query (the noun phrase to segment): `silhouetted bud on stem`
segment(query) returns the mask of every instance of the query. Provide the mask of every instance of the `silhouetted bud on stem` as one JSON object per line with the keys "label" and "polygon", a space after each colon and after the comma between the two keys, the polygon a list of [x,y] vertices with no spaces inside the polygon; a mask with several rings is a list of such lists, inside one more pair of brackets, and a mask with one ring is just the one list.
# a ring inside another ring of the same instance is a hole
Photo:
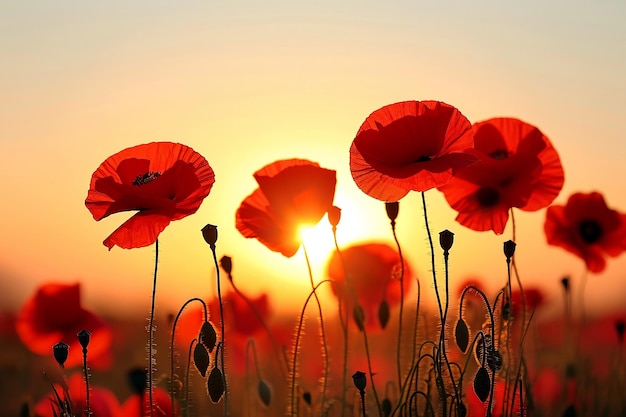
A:
{"label": "silhouetted bud on stem", "polygon": [[304,392],[302,396],[303,399],[309,407],[311,405],[312,399],[310,392],[306,391],[308,392]]}
{"label": "silhouetted bud on stem", "polygon": [[68,357],[69,349],[70,346],[68,344],[61,342],[59,342],[53,346],[53,355],[58,364],[63,368],[66,361]]}
{"label": "silhouetted bud on stem", "polygon": [[453,246],[454,240],[454,233],[446,229],[439,234],[440,238],[440,244],[444,252],[448,252],[451,248]]}
{"label": "silhouetted bud on stem", "polygon": [[360,371],[356,371],[352,376],[355,387],[360,391],[364,391],[367,383],[366,373]]}
{"label": "silhouetted bud on stem", "polygon": [[328,220],[331,225],[332,226],[336,228],[341,218],[341,210],[340,208],[336,206],[332,206],[328,211],[327,216],[328,216]]}
{"label": "silhouetted bud on stem", "polygon": [[561,279],[561,283],[565,291],[568,292],[569,290],[569,277],[566,276]]}
{"label": "silhouetted bud on stem", "polygon": [[359,330],[362,331],[364,330],[365,314],[364,310],[363,309],[360,305],[355,305],[353,309],[353,316]]}
{"label": "silhouetted bud on stem", "polygon": [[128,379],[131,389],[135,394],[142,395],[147,387],[147,383],[148,379],[147,372],[144,368],[140,368],[136,367],[129,370],[127,374]]}
{"label": "silhouetted bud on stem", "polygon": [[228,275],[230,278],[232,271],[232,258],[228,256],[223,256],[220,260],[220,265],[222,268]]}
{"label": "silhouetted bud on stem", "polygon": [[513,256],[515,252],[516,247],[516,243],[511,240],[507,240],[509,241],[504,242],[503,249],[504,247],[504,253],[507,259],[507,262],[511,261],[510,260]]}
{"label": "silhouetted bud on stem", "polygon": [[212,249],[214,249],[218,237],[217,226],[211,224],[207,224],[206,226],[202,228],[202,234],[204,239],[209,245]]}
{"label": "silhouetted bud on stem", "polygon": [[615,324],[615,328],[618,336],[618,340],[620,345],[623,344],[624,339],[624,335],[626,328],[626,323],[622,320],[617,320]]}
{"label": "silhouetted bud on stem", "polygon": [[399,202],[386,202],[385,205],[386,211],[389,219],[391,220],[392,224],[394,224],[399,212]]}
{"label": "silhouetted bud on stem", "polygon": [[91,333],[89,331],[85,330],[81,330],[77,335],[80,345],[84,348],[82,349],[86,350],[90,342]]}

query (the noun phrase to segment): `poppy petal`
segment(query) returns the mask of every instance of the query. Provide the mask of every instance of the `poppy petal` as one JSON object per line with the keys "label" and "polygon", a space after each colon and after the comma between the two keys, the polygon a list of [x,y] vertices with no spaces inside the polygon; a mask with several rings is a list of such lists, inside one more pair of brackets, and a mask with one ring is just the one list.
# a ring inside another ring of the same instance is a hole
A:
{"label": "poppy petal", "polygon": [[115,245],[125,249],[138,248],[148,246],[154,243],[157,239],[159,235],[171,221],[171,216],[152,212],[140,211],[134,215],[125,222],[102,242],[110,250]]}

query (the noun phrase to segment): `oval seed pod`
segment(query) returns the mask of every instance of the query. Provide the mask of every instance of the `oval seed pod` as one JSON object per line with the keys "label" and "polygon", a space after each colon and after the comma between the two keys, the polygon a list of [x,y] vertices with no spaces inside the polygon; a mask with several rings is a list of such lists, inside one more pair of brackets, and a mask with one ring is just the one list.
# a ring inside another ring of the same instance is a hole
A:
{"label": "oval seed pod", "polygon": [[205,377],[208,368],[210,363],[209,353],[204,345],[197,342],[194,349],[194,364],[202,376]]}
{"label": "oval seed pod", "polygon": [[259,397],[261,401],[265,406],[269,407],[269,406],[271,402],[271,391],[269,387],[265,381],[261,379],[258,384],[257,389]]}
{"label": "oval seed pod", "polygon": [[477,372],[474,378],[473,384],[474,390],[476,394],[480,401],[484,403],[488,399],[490,391],[491,385],[490,377],[486,368],[484,367],[480,367]]}
{"label": "oval seed pod", "polygon": [[59,342],[53,346],[53,355],[56,361],[60,366],[62,368],[64,367],[64,363],[65,363],[68,357],[69,351],[69,345],[63,342]]}
{"label": "oval seed pod", "polygon": [[466,353],[468,347],[469,339],[469,330],[467,325],[463,319],[459,318],[455,327],[455,338],[457,345],[462,352]]}
{"label": "oval seed pod", "polygon": [[211,399],[213,403],[218,403],[222,397],[225,389],[224,384],[222,373],[220,369],[216,365],[212,370],[209,376],[207,384],[208,388],[208,392]]}

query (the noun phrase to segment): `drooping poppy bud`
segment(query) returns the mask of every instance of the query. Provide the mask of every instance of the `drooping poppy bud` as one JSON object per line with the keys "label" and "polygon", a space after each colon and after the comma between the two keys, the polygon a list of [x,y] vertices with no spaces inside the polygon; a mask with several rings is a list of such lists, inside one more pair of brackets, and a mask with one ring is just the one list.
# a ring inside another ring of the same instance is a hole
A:
{"label": "drooping poppy bud", "polygon": [[332,206],[327,212],[328,220],[331,225],[331,226],[336,227],[340,221],[341,217],[341,210],[340,208],[336,206]]}
{"label": "drooping poppy bud", "polygon": [[477,372],[474,378],[473,384],[474,390],[476,394],[480,401],[484,403],[488,398],[490,392],[491,384],[490,378],[487,369],[484,367],[480,367]]}
{"label": "drooping poppy bud", "polygon": [[615,328],[617,333],[619,345],[623,344],[624,339],[624,335],[626,328],[626,324],[624,320],[617,320],[615,324]]}
{"label": "drooping poppy bud", "polygon": [[202,228],[202,234],[204,239],[209,246],[213,249],[215,248],[215,245],[218,238],[218,234],[217,227],[216,225],[208,224]]}
{"label": "drooping poppy bud", "polygon": [[395,223],[395,221],[399,213],[399,202],[395,201],[397,202],[386,202],[385,205],[386,210],[389,220],[393,223]]}
{"label": "drooping poppy bud", "polygon": [[383,300],[380,305],[378,311],[378,318],[382,329],[385,329],[390,317],[390,312],[389,305],[386,300]]}
{"label": "drooping poppy bud", "polygon": [[302,397],[305,402],[308,406],[310,406],[312,402],[312,397],[310,392],[307,391],[303,393]]}
{"label": "drooping poppy bud", "polygon": [[265,406],[269,407],[269,406],[271,402],[271,391],[268,385],[264,380],[260,379],[257,388],[258,395],[262,402]]}
{"label": "drooping poppy bud", "polygon": [[366,374],[364,372],[360,371],[356,371],[352,376],[355,387],[360,391],[364,391],[366,386],[367,382]]}
{"label": "drooping poppy bud", "polygon": [[77,335],[80,345],[84,348],[82,349],[86,350],[90,342],[91,333],[89,331],[85,330],[81,330]]}
{"label": "drooping poppy bud", "polygon": [[207,384],[208,388],[208,392],[211,399],[213,403],[218,403],[222,397],[225,391],[224,383],[222,373],[220,369],[216,365],[212,370],[209,376]]}
{"label": "drooping poppy bud", "polygon": [[450,250],[454,242],[454,233],[446,229],[439,233],[440,239],[440,245],[442,249],[446,252]]}
{"label": "drooping poppy bud", "polygon": [[195,346],[193,355],[194,359],[194,364],[201,375],[205,378],[210,362],[209,354],[206,347],[202,343],[197,343]]}
{"label": "drooping poppy bud", "polygon": [[216,345],[217,341],[217,334],[211,322],[206,321],[208,322],[204,322],[201,328],[198,340],[207,348],[209,352],[212,352]]}
{"label": "drooping poppy bud", "polygon": [[53,346],[53,355],[58,364],[63,368],[66,361],[68,357],[69,351],[69,345],[63,342],[59,342]]}
{"label": "drooping poppy bud", "polygon": [[232,258],[228,256],[224,255],[220,260],[220,265],[222,268],[230,278],[232,271]]}
{"label": "drooping poppy bud", "polygon": [[516,247],[516,243],[511,240],[507,240],[509,241],[504,242],[503,247],[504,253],[508,263],[510,260],[513,256],[515,252]]}
{"label": "drooping poppy bud", "polygon": [[455,327],[455,338],[457,345],[462,352],[466,353],[469,341],[469,330],[467,325],[463,319],[459,318]]}
{"label": "drooping poppy bud", "polygon": [[365,313],[363,309],[360,305],[359,306],[358,304],[354,306],[353,312],[353,316],[359,330],[362,331],[364,330],[365,322]]}
{"label": "drooping poppy bud", "polygon": [[568,292],[569,290],[569,282],[570,278],[568,276],[561,278],[561,283],[565,291]]}

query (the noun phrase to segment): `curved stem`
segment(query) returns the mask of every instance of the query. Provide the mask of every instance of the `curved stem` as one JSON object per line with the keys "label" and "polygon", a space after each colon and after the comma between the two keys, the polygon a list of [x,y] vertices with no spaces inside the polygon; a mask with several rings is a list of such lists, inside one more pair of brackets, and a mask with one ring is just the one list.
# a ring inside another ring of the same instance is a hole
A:
{"label": "curved stem", "polygon": [[403,257],[400,244],[396,233],[395,220],[391,220],[391,225],[392,233],[399,254],[401,270],[400,279],[400,302],[399,306],[398,339],[396,347],[396,362],[398,378],[398,385],[400,386],[402,382],[401,355],[401,345],[403,322],[404,296],[404,279],[405,269]]}
{"label": "curved stem", "polygon": [[153,357],[154,353],[154,334],[155,330],[154,325],[155,301],[156,295],[157,275],[158,269],[159,247],[158,238],[155,242],[155,265],[154,270],[152,291],[151,300],[151,306],[148,331],[149,333],[148,347],[149,365],[148,373],[149,409],[149,416],[152,417],[153,413],[153,376],[156,366],[156,358]]}
{"label": "curved stem", "polygon": [[194,338],[191,342],[189,348],[187,365],[185,377],[185,390],[184,394],[185,400],[185,416],[188,417],[189,415],[189,381],[190,373],[191,357],[194,346],[198,339]]}
{"label": "curved stem", "polygon": [[222,365],[222,380],[224,387],[224,416],[228,416],[228,389],[226,379],[226,371],[224,355],[225,345],[225,323],[223,311],[223,305],[221,291],[221,281],[220,270],[217,258],[215,245],[210,245],[216,271],[217,290],[219,303],[221,331],[221,343],[220,358]]}
{"label": "curved stem", "polygon": [[302,241],[302,247],[306,262],[313,294],[317,305],[320,323],[320,333],[322,345],[324,362],[324,371],[322,383],[321,401],[322,413],[324,409],[326,401],[326,392],[329,368],[328,347],[326,341],[325,329],[321,304],[315,288],[311,266],[305,244]]}
{"label": "curved stem", "polygon": [[[348,373],[347,365],[348,361],[348,327],[349,315],[345,300],[350,290],[350,286],[347,268],[342,254],[339,248],[337,237],[337,227],[333,225],[332,230],[334,243],[336,252],[342,266],[344,274],[344,293],[343,298],[339,299],[339,315],[341,323],[344,342],[343,357],[342,391],[341,400],[341,417],[345,417],[346,403],[347,379]],[[343,309],[343,316],[342,313],[342,307]]]}

